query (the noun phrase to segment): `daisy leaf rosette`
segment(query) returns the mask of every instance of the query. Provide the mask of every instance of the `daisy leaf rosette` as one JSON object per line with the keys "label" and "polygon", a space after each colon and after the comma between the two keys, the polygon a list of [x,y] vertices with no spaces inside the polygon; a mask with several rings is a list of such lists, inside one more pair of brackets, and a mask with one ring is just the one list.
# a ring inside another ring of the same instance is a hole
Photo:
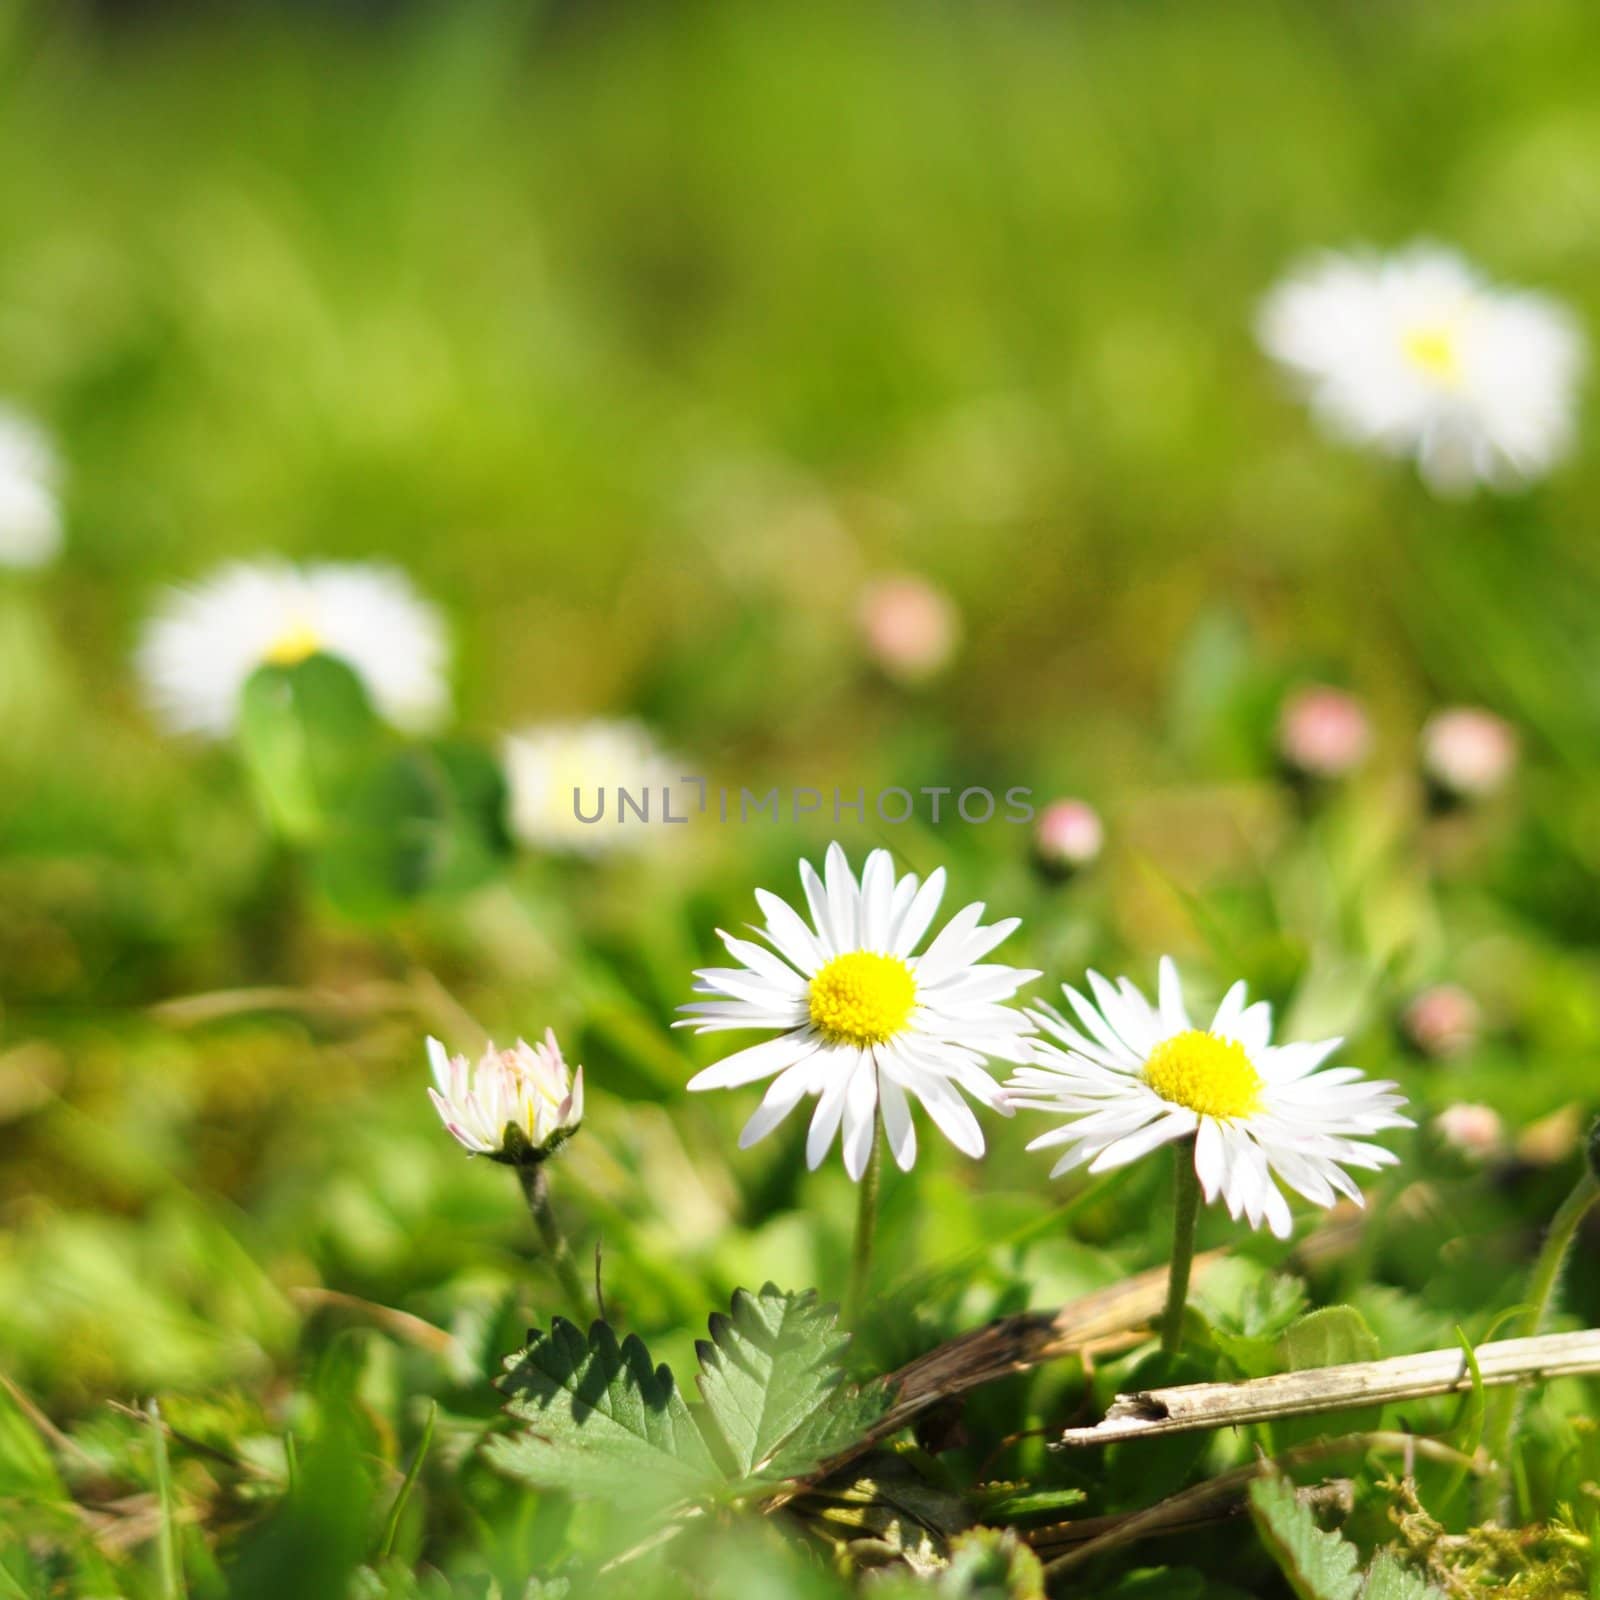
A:
{"label": "daisy leaf rosette", "polygon": [[1154,1005],[1127,977],[1113,984],[1095,971],[1087,974],[1090,997],[1063,985],[1077,1025],[1044,1003],[1029,1013],[1045,1037],[1034,1043],[1033,1059],[1005,1084],[1012,1106],[1064,1115],[1069,1120],[1029,1142],[1028,1150],[1067,1148],[1050,1172],[1053,1178],[1083,1165],[1098,1173],[1130,1163],[1165,1144],[1192,1138],[1195,1170],[1207,1202],[1222,1200],[1232,1217],[1286,1238],[1291,1230],[1290,1209],[1278,1182],[1324,1208],[1343,1195],[1361,1205],[1360,1189],[1344,1168],[1376,1170],[1398,1161],[1394,1154],[1364,1137],[1384,1130],[1412,1127],[1394,1082],[1371,1080],[1354,1067],[1323,1067],[1343,1040],[1273,1044],[1271,1007],[1265,1002],[1248,1003],[1245,983],[1234,983],[1206,1027],[1191,1023],[1175,964],[1163,957]]}
{"label": "daisy leaf rosette", "polygon": [[576,1132],[584,1115],[583,1067],[570,1072],[553,1031],[549,1030],[536,1046],[519,1039],[514,1049],[499,1051],[491,1042],[474,1068],[464,1055],[450,1056],[439,1039],[429,1037],[426,1046],[435,1083],[427,1092],[445,1128],[470,1153],[513,1165],[534,1164],[548,1157]]}
{"label": "daisy leaf rosette", "polygon": [[934,921],[946,888],[946,872],[896,877],[888,851],[871,851],[858,882],[840,845],[830,844],[821,875],[806,861],[799,868],[809,920],[768,890],[755,891],[766,923],[755,930],[765,945],[717,930],[738,967],[698,970],[696,993],[708,997],[680,1008],[686,1015],[674,1025],[703,1033],[751,1029],[775,1030],[777,1036],[735,1052],[690,1079],[689,1090],[732,1089],[771,1079],[762,1101],[739,1136],[745,1149],[776,1129],[806,1096],[815,1099],[806,1146],[807,1165],[814,1171],[840,1136],[846,1171],[858,1181],[867,1168],[880,1120],[896,1165],[910,1171],[918,1148],[909,1102],[915,1099],[954,1147],[975,1158],[986,1148],[981,1126],[962,1093],[1005,1116],[1012,1113],[985,1061],[1027,1062],[1033,1022],[1006,1003],[1039,972],[983,962],[1021,923],[1014,917],[983,925],[983,903],[965,905],[917,954]]}

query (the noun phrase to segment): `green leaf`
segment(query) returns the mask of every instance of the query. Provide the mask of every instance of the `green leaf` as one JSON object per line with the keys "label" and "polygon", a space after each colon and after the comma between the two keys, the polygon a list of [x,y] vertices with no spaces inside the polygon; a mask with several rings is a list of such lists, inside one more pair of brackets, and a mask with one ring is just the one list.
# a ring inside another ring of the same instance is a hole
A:
{"label": "green leaf", "polygon": [[936,1583],[935,1594],[949,1600],[1045,1600],[1044,1573],[1038,1557],[1012,1530],[981,1527],[956,1536],[951,1543],[949,1565]]}
{"label": "green leaf", "polygon": [[1408,1568],[1388,1550],[1380,1551],[1370,1566],[1362,1600],[1447,1600],[1445,1592]]}
{"label": "green leaf", "polygon": [[1006,1524],[1034,1515],[1058,1512],[1082,1503],[1087,1499],[1087,1492],[1078,1486],[1036,1487],[1024,1484],[1001,1483],[985,1485],[973,1492],[973,1501],[983,1520]]}
{"label": "green leaf", "polygon": [[1297,1320],[1281,1335],[1280,1348],[1285,1371],[1300,1371],[1318,1367],[1377,1360],[1379,1352],[1378,1340],[1360,1313],[1350,1306],[1340,1305],[1316,1310]]}
{"label": "green leaf", "polygon": [[487,753],[467,744],[440,742],[399,751],[360,773],[326,834],[318,863],[319,882],[336,903],[353,914],[386,912],[399,903],[434,893],[460,893],[488,879],[508,849],[503,827],[504,787],[499,770]]}
{"label": "green leaf", "polygon": [[[1290,1325],[1279,1342],[1279,1366],[1274,1370],[1293,1371],[1376,1360],[1380,1352],[1378,1340],[1360,1313],[1346,1304],[1314,1310]],[[1270,1425],[1274,1451],[1280,1452],[1296,1444],[1326,1435],[1330,1424],[1325,1416],[1278,1419]],[[1359,1409],[1340,1411],[1337,1424],[1341,1430],[1356,1431],[1379,1425],[1382,1406],[1366,1406]]]}
{"label": "green leaf", "polygon": [[769,1283],[757,1294],[736,1290],[729,1315],[712,1315],[709,1340],[696,1343],[702,1370],[698,1380],[709,1418],[737,1478],[799,1476],[854,1441],[885,1407],[886,1399],[881,1390],[858,1391],[844,1385],[841,1359],[850,1337],[837,1331],[835,1307],[821,1303],[815,1291],[787,1293]]}
{"label": "green leaf", "polygon": [[245,766],[270,821],[284,836],[299,843],[317,838],[356,774],[378,744],[383,732],[357,675],[344,663],[330,656],[314,655],[290,666],[265,665],[251,675],[241,692],[237,738]]}
{"label": "green leaf", "polygon": [[1356,1548],[1338,1535],[1320,1529],[1311,1511],[1297,1497],[1291,1482],[1277,1475],[1258,1479],[1250,1488],[1250,1510],[1261,1539],[1300,1600],[1354,1600],[1362,1589]]}
{"label": "green leaf", "polygon": [[571,1323],[557,1317],[548,1333],[533,1333],[526,1348],[511,1358],[496,1385],[510,1398],[504,1410],[528,1426],[515,1435],[493,1438],[486,1447],[490,1461],[503,1471],[537,1487],[601,1496],[637,1506],[642,1501],[666,1504],[703,1494],[717,1486],[723,1477],[668,1368],[654,1367],[642,1341],[631,1335],[620,1345],[607,1323],[595,1321],[587,1338]]}

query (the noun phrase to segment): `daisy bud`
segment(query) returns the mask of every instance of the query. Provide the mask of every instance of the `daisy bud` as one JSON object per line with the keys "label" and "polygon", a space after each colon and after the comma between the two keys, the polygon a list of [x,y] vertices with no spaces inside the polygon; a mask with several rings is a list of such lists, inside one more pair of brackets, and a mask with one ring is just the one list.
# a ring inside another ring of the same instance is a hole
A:
{"label": "daisy bud", "polygon": [[912,686],[933,679],[949,664],[960,638],[960,619],[953,603],[944,591],[921,577],[907,575],[881,579],[868,586],[861,598],[858,621],[867,655],[887,677]]}
{"label": "daisy bud", "polygon": [[1278,733],[1278,751],[1286,766],[1296,775],[1330,781],[1346,776],[1366,760],[1372,744],[1372,729],[1365,709],[1355,697],[1334,687],[1315,685],[1298,690],[1287,699],[1281,711]]}
{"label": "daisy bud", "polygon": [[577,1130],[584,1112],[583,1068],[570,1073],[552,1029],[547,1031],[544,1040],[534,1047],[519,1039],[514,1049],[499,1052],[491,1042],[474,1070],[464,1055],[448,1056],[441,1041],[430,1037],[426,1043],[435,1086],[427,1091],[447,1130],[468,1152],[513,1165],[533,1165],[547,1158]]}
{"label": "daisy bud", "polygon": [[1421,761],[1427,780],[1440,798],[1447,801],[1472,801],[1484,799],[1503,787],[1511,776],[1518,758],[1518,737],[1514,728],[1501,718],[1479,707],[1458,707],[1441,711],[1427,722],[1421,736]]}
{"label": "daisy bud", "polygon": [[1100,857],[1104,844],[1104,828],[1099,814],[1087,802],[1071,798],[1054,801],[1043,809],[1035,826],[1033,843],[1035,861],[1046,876],[1065,880],[1091,865]]}
{"label": "daisy bud", "polygon": [[1440,1059],[1462,1054],[1476,1043],[1481,1024],[1481,1010],[1473,996],[1459,985],[1441,984],[1423,990],[1410,1001],[1402,1014],[1401,1025],[1406,1038],[1423,1055]]}
{"label": "daisy bud", "polygon": [[1503,1121],[1493,1108],[1482,1104],[1458,1103],[1449,1106],[1434,1119],[1434,1129],[1445,1144],[1470,1160],[1481,1161],[1498,1153],[1506,1143]]}

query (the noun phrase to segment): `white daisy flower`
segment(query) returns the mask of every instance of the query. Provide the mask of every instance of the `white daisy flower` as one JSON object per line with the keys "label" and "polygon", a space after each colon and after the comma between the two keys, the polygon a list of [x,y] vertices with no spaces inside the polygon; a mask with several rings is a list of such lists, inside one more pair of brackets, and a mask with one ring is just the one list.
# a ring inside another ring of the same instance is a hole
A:
{"label": "white daisy flower", "polygon": [[544,1040],[533,1047],[519,1039],[513,1050],[498,1051],[491,1042],[474,1070],[464,1055],[449,1056],[439,1039],[428,1037],[427,1049],[435,1086],[427,1092],[449,1133],[470,1152],[512,1164],[542,1160],[576,1131],[584,1114],[583,1067],[569,1073],[553,1030],[547,1030]]}
{"label": "white daisy flower", "polygon": [[911,873],[896,880],[888,851],[870,852],[859,885],[836,842],[827,851],[823,877],[802,860],[800,874],[811,923],[771,892],[755,891],[766,925],[757,931],[777,952],[717,930],[739,967],[700,970],[695,992],[716,998],[684,1006],[688,1017],[676,1023],[701,1033],[752,1028],[780,1030],[779,1037],[748,1047],[696,1074],[687,1088],[700,1091],[773,1080],[738,1141],[745,1149],[775,1129],[807,1094],[817,1099],[806,1147],[807,1166],[817,1168],[842,1128],[843,1162],[853,1181],[862,1178],[880,1119],[895,1161],[905,1171],[915,1163],[916,1139],[907,1097],[915,1097],[956,1149],[977,1158],[986,1148],[979,1123],[957,1089],[1005,1115],[1011,1114],[998,1083],[983,1069],[986,1056],[1018,1064],[1029,1059],[1029,1019],[1003,1003],[1039,972],[979,962],[1019,926],[1019,918],[982,926],[983,903],[968,904],[949,921],[921,954],[914,954],[933,921],[946,885],[942,867],[922,883]]}
{"label": "white daisy flower", "polygon": [[1257,324],[1260,342],[1299,382],[1316,414],[1335,436],[1416,460],[1428,485],[1442,495],[1468,492],[1476,482],[1509,488],[1545,473],[1572,448],[1577,392],[1586,357],[1584,336],[1565,308],[1538,293],[1494,288],[1456,253],[1419,244],[1395,255],[1328,254],[1309,261],[1267,296]]}
{"label": "white daisy flower", "polygon": [[557,721],[525,728],[505,738],[502,755],[509,793],[509,825],[514,836],[526,846],[537,850],[593,856],[621,846],[637,846],[659,839],[665,831],[663,794],[670,792],[672,817],[687,820],[690,806],[698,804],[696,788],[682,785],[683,762],[663,752],[643,723],[628,719]]}
{"label": "white daisy flower", "polygon": [[406,576],[391,567],[363,564],[317,564],[300,567],[277,561],[230,563],[202,584],[173,590],[147,626],[136,658],[150,704],[170,729],[223,738],[235,727],[241,689],[253,673],[264,664],[289,665],[319,653],[339,658],[358,675],[380,716],[406,731],[420,732],[436,726],[449,711],[447,636],[438,612],[417,595]]}
{"label": "white daisy flower", "polygon": [[1232,985],[1207,1028],[1191,1024],[1173,962],[1160,962],[1159,1003],[1154,1005],[1125,977],[1115,987],[1095,971],[1087,975],[1093,1000],[1063,985],[1083,1033],[1049,1005],[1030,1012],[1035,1023],[1057,1043],[1035,1042],[1034,1065],[1021,1068],[1005,1086],[1011,1105],[1066,1114],[1073,1119],[1030,1142],[1028,1150],[1069,1146],[1050,1174],[1055,1177],[1085,1164],[1095,1173],[1123,1165],[1166,1143],[1193,1138],[1195,1169],[1207,1202],[1221,1196],[1231,1215],[1286,1238],[1291,1228],[1290,1211],[1273,1175],[1316,1204],[1330,1207],[1341,1193],[1360,1204],[1361,1192],[1342,1166],[1374,1170],[1397,1161],[1393,1153],[1355,1137],[1413,1124],[1397,1110],[1404,1102],[1393,1083],[1368,1080],[1352,1067],[1318,1070],[1343,1041],[1271,1044],[1271,1007],[1263,1001],[1247,1006],[1244,982]]}
{"label": "white daisy flower", "polygon": [[43,567],[55,558],[63,541],[58,491],[58,463],[54,447],[47,433],[25,415],[0,406],[0,567],[33,568]]}

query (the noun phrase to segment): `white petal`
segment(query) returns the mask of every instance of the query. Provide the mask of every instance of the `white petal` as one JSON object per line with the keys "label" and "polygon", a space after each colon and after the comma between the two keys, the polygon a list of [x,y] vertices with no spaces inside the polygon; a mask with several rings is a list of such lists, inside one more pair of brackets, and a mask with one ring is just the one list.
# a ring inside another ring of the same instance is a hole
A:
{"label": "white petal", "polygon": [[742,1130],[738,1142],[741,1149],[748,1148],[771,1132],[784,1121],[810,1089],[812,1076],[809,1057],[786,1069],[773,1079],[761,1102]]}
{"label": "white petal", "polygon": [[808,1028],[745,1048],[703,1069],[688,1081],[687,1088],[691,1092],[738,1087],[770,1077],[811,1055],[820,1046],[819,1036]]}
{"label": "white petal", "polygon": [[1208,1031],[1222,1038],[1232,1038],[1234,1026],[1243,1012],[1247,993],[1246,984],[1241,980],[1234,983],[1227,992],[1219,1006]]}
{"label": "white petal", "polygon": [[884,1131],[890,1151],[898,1167],[903,1171],[912,1171],[916,1154],[916,1134],[904,1090],[889,1072],[880,1072],[878,1080],[878,1093]]}
{"label": "white petal", "polygon": [[426,1049],[434,1081],[441,1093],[449,1093],[451,1079],[450,1058],[443,1043],[430,1035],[426,1041]]}
{"label": "white petal", "polygon": [[1168,1037],[1189,1030],[1191,1026],[1183,998],[1181,982],[1175,964],[1169,956],[1162,956],[1158,970],[1158,991],[1161,1026]]}
{"label": "white petal", "polygon": [[1138,1131],[1129,1134],[1103,1150],[1091,1165],[1090,1172],[1099,1173],[1134,1161],[1161,1145],[1185,1137],[1194,1130],[1198,1119],[1193,1111],[1177,1110]]}
{"label": "white petal", "polygon": [[936,1125],[953,1146],[964,1153],[975,1158],[982,1155],[985,1147],[981,1128],[971,1109],[947,1080],[932,1073],[919,1071],[902,1077],[903,1086],[920,1101]]}
{"label": "white petal", "polygon": [[941,866],[933,872],[917,891],[902,919],[892,931],[892,953],[907,958],[924,937],[939,907],[946,886],[946,871]]}
{"label": "white petal", "polygon": [[763,889],[757,889],[756,894],[757,903],[766,919],[765,934],[783,956],[809,978],[827,961],[827,955],[813,932],[795,910],[779,897]]}
{"label": "white petal", "polygon": [[806,1154],[808,1168],[815,1171],[826,1155],[838,1131],[844,1108],[845,1099],[858,1058],[854,1050],[835,1048],[827,1051],[827,1075],[808,1131]]}
{"label": "white petal", "polygon": [[776,955],[761,946],[718,929],[717,933],[732,956],[748,968],[777,988],[789,993],[803,993],[806,986],[805,977]]}
{"label": "white petal", "polygon": [[836,842],[829,846],[825,861],[825,887],[831,927],[839,951],[861,947],[860,893],[842,847]]}
{"label": "white petal", "polygon": [[860,894],[860,944],[864,950],[884,953],[888,948],[891,908],[894,889],[894,873],[889,851],[875,848],[869,855],[863,870]]}
{"label": "white petal", "polygon": [[849,1081],[843,1117],[842,1142],[845,1168],[852,1181],[859,1182],[866,1169],[877,1133],[878,1073],[871,1052],[864,1049]]}
{"label": "white petal", "polygon": [[1225,1178],[1226,1166],[1223,1141],[1217,1122],[1212,1117],[1201,1117],[1197,1133],[1195,1155],[1195,1169],[1207,1203],[1214,1202]]}
{"label": "white petal", "polygon": [[827,891],[822,879],[807,861],[802,860],[798,865],[803,890],[816,932],[817,942],[825,957],[830,958],[851,947],[849,943],[841,940],[834,930]]}
{"label": "white petal", "polygon": [[926,951],[911,963],[919,988],[933,987],[963,964],[962,951],[967,940],[979,923],[984,908],[981,903],[973,903],[959,911],[940,932]]}

